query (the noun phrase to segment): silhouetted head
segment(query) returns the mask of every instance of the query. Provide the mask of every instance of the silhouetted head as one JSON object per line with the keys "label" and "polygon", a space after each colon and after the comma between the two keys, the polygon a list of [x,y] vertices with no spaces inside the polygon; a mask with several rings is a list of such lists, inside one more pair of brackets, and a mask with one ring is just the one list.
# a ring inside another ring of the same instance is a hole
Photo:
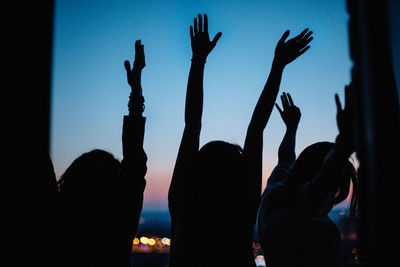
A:
{"label": "silhouetted head", "polygon": [[221,194],[225,194],[231,189],[240,183],[243,175],[242,149],[240,146],[221,141],[212,141],[203,146],[198,153],[197,161],[198,173],[201,180],[198,185],[201,191],[205,190],[209,192],[211,186]]}
{"label": "silhouetted head", "polygon": [[91,199],[97,195],[102,194],[106,190],[114,183],[118,181],[119,177],[119,172],[120,162],[113,157],[113,155],[103,150],[96,149],[83,154],[73,161],[73,162],[67,169],[62,176],[61,179],[60,193],[63,195],[71,195],[74,199],[83,198],[80,200]]}
{"label": "silhouetted head", "polygon": [[[292,169],[288,184],[292,189],[297,188],[314,179],[321,169],[326,156],[335,146],[335,144],[330,142],[319,142],[311,145],[304,149],[298,157]],[[328,211],[335,205],[341,202],[347,198],[349,194],[351,181],[353,181],[353,185],[357,185],[356,178],[356,172],[352,163],[348,161],[341,177],[337,177],[337,185],[331,189],[331,194],[326,198],[329,199],[329,206]],[[353,191],[353,199],[355,200],[356,195]]]}
{"label": "silhouetted head", "polygon": [[242,150],[240,146],[221,141],[212,141],[203,146],[198,153],[196,168],[197,181],[195,191],[200,211],[202,207],[206,208],[205,212],[214,212],[220,214],[230,208],[239,194],[239,190],[242,189],[243,179],[243,167]]}

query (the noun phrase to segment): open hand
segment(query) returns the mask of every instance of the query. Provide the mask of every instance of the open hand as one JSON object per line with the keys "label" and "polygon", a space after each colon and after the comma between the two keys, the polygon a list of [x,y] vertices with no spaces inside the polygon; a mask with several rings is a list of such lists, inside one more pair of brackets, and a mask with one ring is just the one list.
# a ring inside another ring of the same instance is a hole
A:
{"label": "open hand", "polygon": [[310,47],[308,44],[312,41],[313,37],[311,37],[312,31],[309,31],[309,29],[305,29],[297,36],[285,42],[286,39],[289,35],[290,31],[288,30],[286,31],[278,42],[275,51],[275,60],[284,66],[288,64],[293,61],[308,50]]}
{"label": "open hand", "polygon": [[217,33],[211,42],[210,40],[208,30],[208,19],[206,14],[204,14],[204,25],[203,22],[203,18],[199,13],[198,20],[194,17],[194,25],[190,26],[191,48],[192,46],[193,59],[206,60],[208,55],[216,45],[218,41],[222,34],[221,32]]}
{"label": "open hand", "polygon": [[277,103],[275,105],[279,112],[285,124],[288,128],[297,128],[298,125],[301,117],[301,113],[299,107],[295,106],[290,94],[288,93],[283,92],[281,96],[281,100],[283,108],[283,112],[282,110]]}

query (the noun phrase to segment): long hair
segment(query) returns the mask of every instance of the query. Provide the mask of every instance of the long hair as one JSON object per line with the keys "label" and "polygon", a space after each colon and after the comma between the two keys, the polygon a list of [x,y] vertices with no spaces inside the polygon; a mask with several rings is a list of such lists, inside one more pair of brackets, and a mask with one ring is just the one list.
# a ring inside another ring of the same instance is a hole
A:
{"label": "long hair", "polygon": [[[335,144],[330,142],[317,142],[304,149],[298,157],[291,171],[287,184],[289,192],[292,192],[308,182],[312,181],[319,172],[327,155],[335,146]],[[350,211],[352,215],[356,215],[357,197],[358,184],[356,171],[351,161],[348,161],[343,169],[341,181],[336,190],[336,194],[333,201],[333,206],[348,198],[352,183],[352,194],[350,206]]]}
{"label": "long hair", "polygon": [[60,224],[61,228],[62,244],[60,249],[65,256],[65,261],[63,266],[72,266],[78,264],[88,265],[91,260],[93,252],[100,246],[114,245],[110,242],[106,242],[111,229],[106,229],[102,226],[113,219],[103,215],[109,214],[103,209],[109,200],[108,196],[112,189],[120,180],[120,162],[112,156],[114,155],[102,150],[96,149],[83,154],[74,160],[61,177],[59,187],[61,218]]}

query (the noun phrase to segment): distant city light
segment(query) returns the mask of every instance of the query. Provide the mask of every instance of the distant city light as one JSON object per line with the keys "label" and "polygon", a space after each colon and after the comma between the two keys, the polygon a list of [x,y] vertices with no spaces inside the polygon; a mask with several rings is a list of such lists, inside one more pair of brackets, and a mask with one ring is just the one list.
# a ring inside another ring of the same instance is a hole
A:
{"label": "distant city light", "polygon": [[155,241],[153,238],[149,238],[151,239],[148,239],[148,244],[152,246],[155,245],[156,242]]}
{"label": "distant city light", "polygon": [[170,243],[170,239],[165,237],[162,239],[162,242],[164,245],[168,245],[169,247]]}
{"label": "distant city light", "polygon": [[134,238],[133,242],[132,251],[134,253],[162,253],[162,254],[171,252],[170,251],[170,247],[171,239],[167,237],[162,238],[155,236],[150,237],[148,236],[143,236],[139,238]]}
{"label": "distant city light", "polygon": [[143,236],[143,237],[140,238],[140,241],[141,243],[146,245],[147,244],[148,244],[149,239],[148,238]]}

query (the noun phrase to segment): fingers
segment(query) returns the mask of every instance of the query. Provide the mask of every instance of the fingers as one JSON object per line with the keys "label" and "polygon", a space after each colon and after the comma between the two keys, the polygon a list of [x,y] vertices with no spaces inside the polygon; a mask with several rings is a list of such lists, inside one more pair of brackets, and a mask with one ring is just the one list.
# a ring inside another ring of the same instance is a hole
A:
{"label": "fingers", "polygon": [[287,94],[289,102],[289,105],[293,107],[295,106],[290,94],[288,92]]}
{"label": "fingers", "polygon": [[144,49],[144,45],[141,44],[141,40],[140,39],[135,41],[135,57],[132,71],[138,71],[142,70],[145,66],[146,65],[145,60]]}
{"label": "fingers", "polygon": [[192,43],[194,38],[193,28],[194,27],[190,26],[190,36]]}
{"label": "fingers", "polygon": [[216,35],[211,42],[212,43],[212,47],[215,47],[216,45],[216,44],[222,35],[222,33],[220,32],[216,34]]}
{"label": "fingers", "polygon": [[305,36],[301,39],[307,39],[314,33],[312,31],[308,31],[306,35],[303,35]]}
{"label": "fingers", "polygon": [[198,22],[199,20],[198,30],[200,33],[203,32],[203,28],[202,23],[203,25],[202,18],[201,14],[198,14]]}
{"label": "fingers", "polygon": [[204,32],[207,33],[208,33],[208,18],[206,14],[204,14]]}
{"label": "fingers", "polygon": [[340,100],[338,94],[335,94],[335,100],[338,114],[340,112],[342,112],[342,108]]}
{"label": "fingers", "polygon": [[275,105],[279,112],[282,117],[283,115],[283,111],[282,110],[276,102]]}
{"label": "fingers", "polygon": [[[193,29],[192,25],[191,27],[191,39],[199,33],[208,33],[208,18],[206,14],[203,15],[203,17],[202,16],[201,14],[198,14],[197,18],[194,18],[194,32]],[[203,18],[204,16],[204,24],[203,22]]]}
{"label": "fingers", "polygon": [[281,100],[282,104],[284,110],[286,110],[290,108],[287,96],[285,92],[283,92],[281,96]]}
{"label": "fingers", "polygon": [[300,48],[302,48],[308,45],[313,39],[314,38],[309,36],[313,33],[312,32],[308,32],[311,34],[309,35],[307,34],[308,37],[305,37],[298,41],[297,44]]}
{"label": "fingers", "polygon": [[305,53],[310,47],[311,46],[308,46],[299,51],[297,53],[295,56],[295,58],[296,58]]}
{"label": "fingers", "polygon": [[300,34],[293,38],[293,40],[297,42],[299,40],[303,38],[309,30],[307,27],[306,29],[301,32]]}
{"label": "fingers", "polygon": [[138,51],[136,50],[140,49],[141,44],[141,40],[137,40],[135,43],[135,50]]}
{"label": "fingers", "polygon": [[140,39],[135,42],[135,51],[136,55],[135,56],[137,57],[144,58],[144,45],[141,44],[141,40]]}
{"label": "fingers", "polygon": [[197,18],[194,18],[194,35],[196,36],[198,33],[198,31]]}
{"label": "fingers", "polygon": [[[299,50],[299,54],[296,56],[299,56],[305,52],[310,47],[306,46],[313,40],[313,37],[311,36],[313,32],[307,28],[304,30],[297,36],[288,41],[289,42],[295,47]],[[305,50],[303,52],[303,49],[307,49]]]}

